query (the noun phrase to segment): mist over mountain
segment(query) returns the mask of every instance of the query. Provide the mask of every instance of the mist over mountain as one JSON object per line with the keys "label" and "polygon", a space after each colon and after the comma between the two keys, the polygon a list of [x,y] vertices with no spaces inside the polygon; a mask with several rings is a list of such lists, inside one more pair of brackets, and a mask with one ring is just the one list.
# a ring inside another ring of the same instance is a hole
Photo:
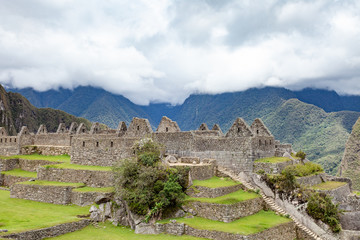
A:
{"label": "mist over mountain", "polygon": [[79,87],[72,90],[63,89],[40,92],[30,89],[11,89],[27,97],[31,103],[40,108],[49,107],[62,110],[74,115],[106,124],[115,129],[120,121],[125,121],[128,125],[133,117],[148,118],[155,130],[164,114],[177,122],[182,130],[197,129],[203,121],[210,127],[217,122],[223,131],[227,131],[237,117],[243,117],[249,124],[256,118],[262,118],[265,123],[276,138],[282,141],[293,144],[295,150],[303,150],[308,153],[309,159],[322,164],[327,172],[335,174],[343,153],[345,144],[353,125],[360,116],[360,96],[342,96],[333,91],[314,89],[304,89],[300,91],[293,91],[283,88],[268,87],[259,89],[255,88],[240,92],[216,94],[192,94],[180,105],[174,106],[164,103],[151,104],[147,106],[136,105],[123,96],[112,94],[100,88],[88,87]]}

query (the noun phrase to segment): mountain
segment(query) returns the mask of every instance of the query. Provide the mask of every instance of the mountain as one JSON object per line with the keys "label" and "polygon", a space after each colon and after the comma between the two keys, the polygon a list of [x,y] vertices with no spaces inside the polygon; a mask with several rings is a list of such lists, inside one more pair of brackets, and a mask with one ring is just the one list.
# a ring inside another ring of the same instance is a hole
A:
{"label": "mountain", "polygon": [[360,148],[360,117],[354,125],[351,134],[348,139],[345,148],[345,150],[339,171],[339,175],[344,177],[348,177],[352,179],[353,185],[353,189],[360,191],[360,154],[359,156]]}
{"label": "mountain", "polygon": [[41,124],[45,124],[48,131],[54,132],[57,130],[58,124],[62,122],[69,126],[73,122],[81,123],[82,121],[88,127],[90,127],[90,122],[85,119],[76,117],[67,113],[63,111],[49,108],[42,108],[40,109],[35,107],[24,97],[20,93],[6,92],[4,88],[0,84],[0,120],[1,118],[0,126],[5,128],[10,135],[16,135],[20,130],[22,126],[27,126],[30,132],[36,132]]}
{"label": "mountain", "polygon": [[268,87],[259,89],[255,88],[240,92],[218,94],[214,95],[206,94],[198,94],[190,95],[181,105],[173,106],[166,104],[151,104],[147,106],[140,106],[133,103],[121,95],[115,95],[98,88],[88,87],[79,87],[71,91],[62,88],[57,91],[38,92],[31,89],[14,90],[23,94],[39,107],[50,107],[60,109],[80,117],[84,117],[90,120],[104,123],[115,129],[119,121],[125,121],[128,125],[133,116],[148,118],[155,130],[164,114],[177,122],[182,130],[197,129],[203,121],[210,127],[217,122],[223,131],[227,131],[235,119],[240,116],[250,123],[256,118],[262,118],[275,137],[283,142],[292,143],[296,151],[301,149],[307,153],[309,158],[316,162],[321,163],[328,173],[335,174],[342,157],[346,141],[350,134],[352,126],[360,115],[360,98],[359,96],[341,96],[333,91],[310,89],[306,89],[299,91],[293,91],[283,88]]}

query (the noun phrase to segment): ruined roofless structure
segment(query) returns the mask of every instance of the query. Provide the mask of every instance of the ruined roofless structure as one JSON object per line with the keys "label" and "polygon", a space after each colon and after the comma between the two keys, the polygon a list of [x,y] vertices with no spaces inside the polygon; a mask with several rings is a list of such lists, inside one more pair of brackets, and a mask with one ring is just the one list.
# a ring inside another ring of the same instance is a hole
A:
{"label": "ruined roofless structure", "polygon": [[259,158],[275,156],[282,156],[284,152],[291,152],[291,145],[283,144],[275,140],[271,133],[260,119],[255,119],[250,127],[243,119],[238,117],[225,135],[217,124],[210,131],[206,124],[202,124],[198,130],[188,131],[181,131],[177,123],[164,116],[156,131],[153,131],[147,119],[134,118],[127,128],[125,122],[120,122],[117,130],[101,130],[99,123],[94,123],[89,132],[83,124],[72,123],[68,128],[61,122],[56,133],[49,133],[44,125],[40,126],[36,134],[30,133],[25,125],[17,136],[8,136],[4,128],[0,128],[0,155],[28,154],[35,150],[45,155],[71,154],[71,163],[75,164],[86,165],[111,166],[119,160],[125,158],[132,157],[134,153],[132,149],[134,142],[146,137],[150,137],[155,141],[165,146],[165,154],[180,157],[198,157],[202,159],[216,159],[217,165],[239,171],[252,171],[253,161]]}

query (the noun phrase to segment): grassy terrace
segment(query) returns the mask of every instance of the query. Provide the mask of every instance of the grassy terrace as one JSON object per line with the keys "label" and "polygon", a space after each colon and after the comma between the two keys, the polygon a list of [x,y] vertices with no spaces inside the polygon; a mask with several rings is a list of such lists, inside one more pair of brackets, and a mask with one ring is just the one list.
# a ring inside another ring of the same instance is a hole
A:
{"label": "grassy terrace", "polygon": [[332,190],[345,185],[348,183],[344,182],[328,181],[326,182],[325,182],[312,186],[311,188],[315,190]]}
{"label": "grassy terrace", "polygon": [[260,197],[261,196],[253,192],[247,192],[243,190],[238,190],[238,191],[222,196],[215,198],[198,198],[190,197],[186,198],[186,201],[195,201],[211,203],[222,204],[232,204],[243,201]]}
{"label": "grassy terrace", "polygon": [[117,227],[108,222],[104,223],[100,223],[100,228],[96,228],[91,225],[79,231],[78,231],[53,238],[47,238],[53,240],[77,240],[81,239],[94,240],[102,240],[106,239],[121,240],[145,240],[143,239],[150,240],[202,240],[205,238],[198,238],[190,236],[175,236],[162,234],[158,235],[149,235],[135,234],[134,231],[129,228],[125,227]]}
{"label": "grassy terrace", "polygon": [[[284,223],[291,222],[291,220],[285,217],[280,216],[271,211],[261,211],[253,215],[241,218],[235,221],[228,223],[221,222],[198,217],[190,218],[178,218],[176,222],[184,223],[191,227],[197,229],[210,230],[216,230],[235,234],[248,235],[260,232]],[[169,220],[162,220],[158,223],[169,223]]]}
{"label": "grassy terrace", "polygon": [[30,185],[50,186],[68,186],[75,187],[80,188],[78,187],[83,187],[86,185],[82,183],[69,183],[63,182],[47,181],[37,180],[35,181],[29,181],[17,183],[17,184]]}
{"label": "grassy terrace", "polygon": [[291,159],[286,157],[270,157],[268,158],[263,158],[255,160],[256,163],[279,163],[284,162],[291,161]]}
{"label": "grassy terrace", "polygon": [[50,155],[45,155],[33,154],[31,155],[22,155],[4,156],[0,156],[0,159],[17,159],[36,160],[43,160],[55,162],[63,162],[70,163],[70,156],[68,155],[60,155],[56,156]]}
{"label": "grassy terrace", "polygon": [[114,188],[112,187],[101,188],[87,187],[81,187],[83,188],[77,188],[72,190],[75,192],[94,192],[107,193],[114,192]]}
{"label": "grassy terrace", "polygon": [[19,199],[10,198],[10,192],[6,191],[0,190],[0,204],[1,208],[0,215],[0,228],[9,230],[9,233],[0,233],[0,237],[5,234],[24,231],[34,229],[38,229],[55,225],[67,222],[70,222],[79,220],[75,215],[81,215],[88,214],[89,207],[69,206],[51,204]]}
{"label": "grassy terrace", "polygon": [[59,163],[61,164],[47,165],[46,165],[42,167],[49,168],[67,169],[84,170],[101,171],[110,171],[112,170],[111,167],[98,166],[80,165],[73,164],[67,163]]}
{"label": "grassy terrace", "polygon": [[215,176],[207,180],[194,180],[193,182],[193,186],[201,186],[205,187],[212,188],[226,187],[233,186],[241,184],[240,182],[237,182],[229,178],[220,178]]}
{"label": "grassy terrace", "polygon": [[37,173],[35,172],[23,171],[25,170],[19,169],[12,169],[14,170],[6,171],[1,172],[1,174],[14,176],[24,177],[35,178],[37,177]]}

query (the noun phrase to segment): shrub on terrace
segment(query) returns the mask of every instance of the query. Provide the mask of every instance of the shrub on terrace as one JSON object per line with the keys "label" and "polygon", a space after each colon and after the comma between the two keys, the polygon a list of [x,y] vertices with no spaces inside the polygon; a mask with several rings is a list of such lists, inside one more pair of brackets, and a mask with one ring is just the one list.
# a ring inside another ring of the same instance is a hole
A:
{"label": "shrub on terrace", "polygon": [[323,168],[318,164],[310,162],[308,162],[304,164],[297,164],[288,166],[283,170],[282,174],[287,174],[291,172],[294,176],[299,177],[308,176],[316,173],[323,172]]}
{"label": "shrub on terrace", "polygon": [[146,215],[146,222],[151,218],[160,218],[164,211],[180,206],[185,197],[185,189],[187,185],[188,173],[189,170],[184,168],[178,169],[168,168],[161,164],[160,159],[161,146],[149,139],[144,139],[135,144],[134,149],[136,155],[135,159],[127,159],[123,160],[117,165],[113,167],[116,193],[121,198],[126,201],[132,211],[140,215]]}

